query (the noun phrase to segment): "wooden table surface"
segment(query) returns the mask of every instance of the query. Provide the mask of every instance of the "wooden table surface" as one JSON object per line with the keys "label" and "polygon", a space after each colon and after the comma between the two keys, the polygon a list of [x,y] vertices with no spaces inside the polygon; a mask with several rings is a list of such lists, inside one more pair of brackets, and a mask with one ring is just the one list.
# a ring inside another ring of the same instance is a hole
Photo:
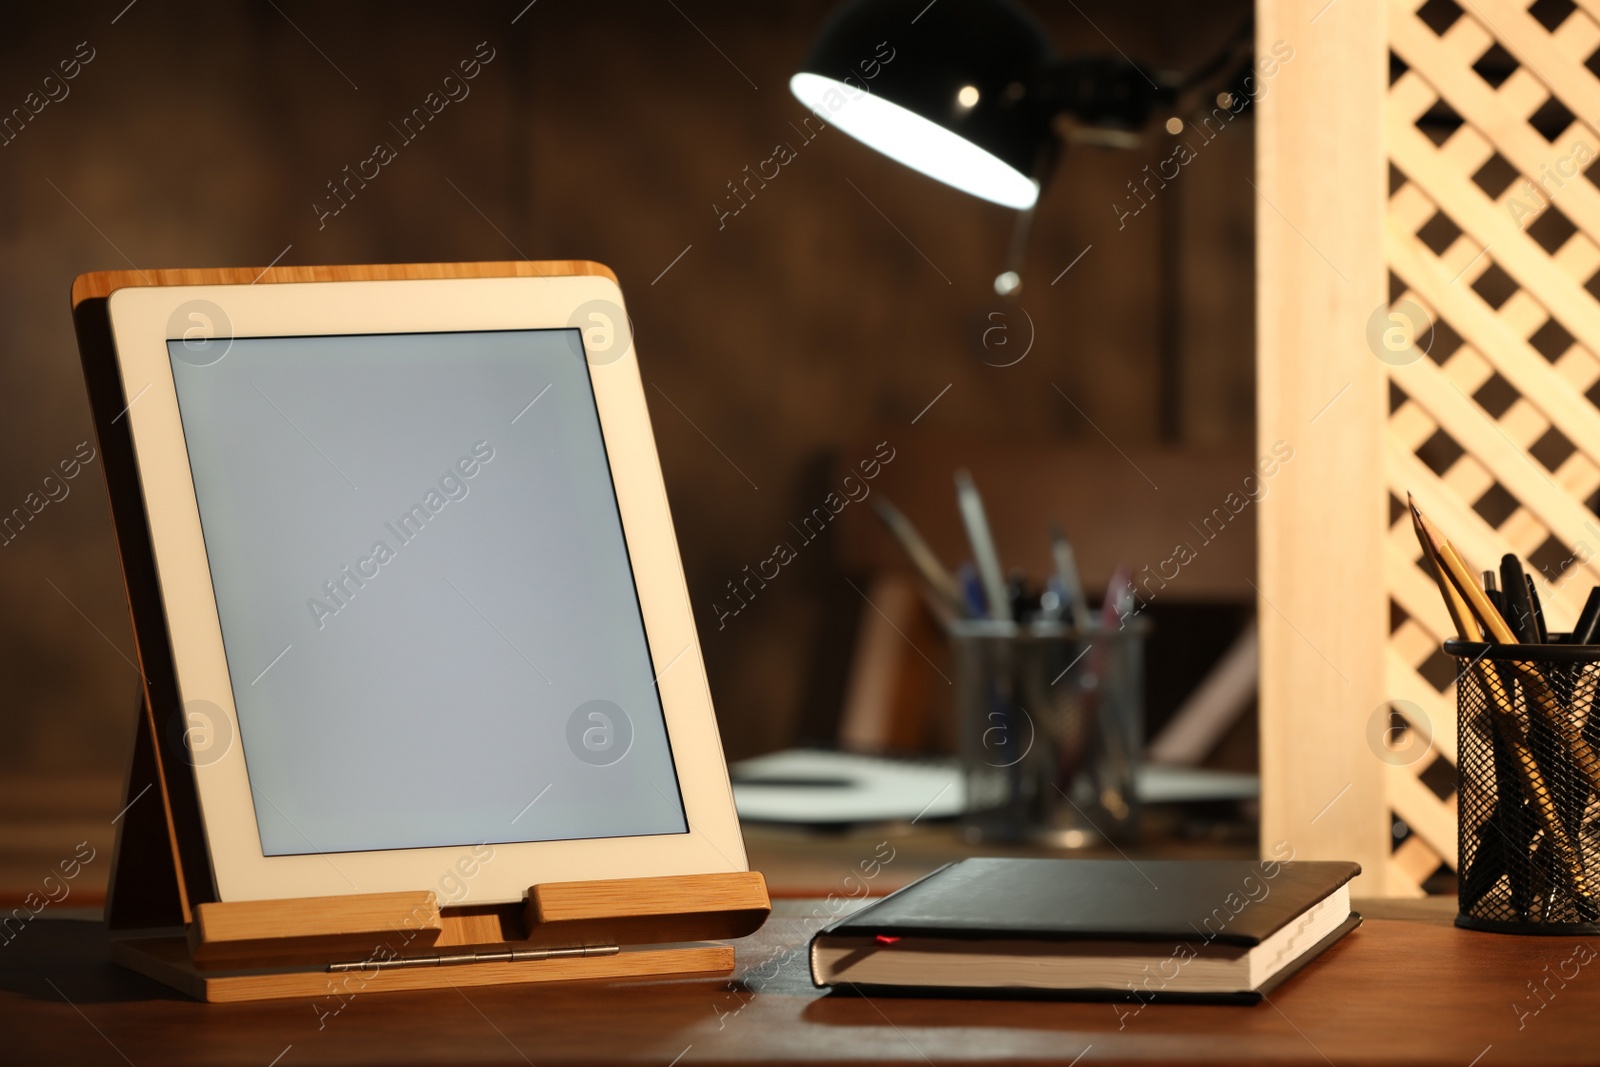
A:
{"label": "wooden table surface", "polygon": [[[297,1067],[314,1064],[509,1064],[620,1063],[687,1067],[700,1062],[781,1062],[937,1065],[1013,1059],[1092,1066],[1117,1063],[1297,1064],[1437,1064],[1452,1067],[1600,1062],[1600,963],[1571,964],[1577,938],[1512,938],[1459,931],[1449,925],[1453,900],[1407,904],[1365,903],[1367,922],[1263,1003],[1252,1007],[1150,1004],[1133,1015],[1131,1006],[1033,1001],[861,998],[825,994],[810,985],[805,950],[816,902],[785,901],[763,931],[737,943],[740,969],[733,980],[505,988],[357,995],[337,1014],[322,1018],[307,1000],[204,1006],[106,963],[106,939],[98,924],[42,916],[0,952],[0,1063],[192,1064]],[[1542,1007],[1527,987],[1562,969],[1574,979],[1551,979]]]}

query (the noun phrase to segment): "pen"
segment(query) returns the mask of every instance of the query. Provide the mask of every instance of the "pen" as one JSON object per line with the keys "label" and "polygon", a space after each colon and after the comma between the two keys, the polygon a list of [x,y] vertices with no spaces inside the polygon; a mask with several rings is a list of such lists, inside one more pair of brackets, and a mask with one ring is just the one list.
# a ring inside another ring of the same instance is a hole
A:
{"label": "pen", "polygon": [[1549,638],[1541,602],[1532,576],[1525,574],[1524,578],[1531,607],[1531,617],[1536,639],[1539,643],[1549,643]]}
{"label": "pen", "polygon": [[1133,612],[1135,601],[1130,568],[1125,564],[1119,564],[1114,571],[1101,606],[1101,623],[1107,629],[1120,629]]}
{"label": "pen", "polygon": [[1509,618],[1507,606],[1504,596],[1497,587],[1497,576],[1495,571],[1485,569],[1482,573],[1484,594],[1503,619]]}
{"label": "pen", "polygon": [[1052,553],[1057,577],[1066,600],[1064,615],[1075,628],[1084,629],[1090,624],[1090,614],[1072,547],[1061,528],[1053,524],[1050,531]]}
{"label": "pen", "polygon": [[1007,593],[1013,617],[1016,621],[1023,622],[1030,621],[1038,615],[1041,605],[1039,596],[1033,593],[1029,586],[1024,572],[1014,569],[1007,581]]}
{"label": "pen", "polygon": [[981,619],[988,617],[988,606],[984,588],[976,570],[970,562],[964,562],[958,567],[957,578],[961,594],[964,614],[968,617]]}
{"label": "pen", "polygon": [[1581,645],[1593,644],[1597,629],[1600,625],[1600,586],[1592,589],[1572,630],[1571,643]]}
{"label": "pen", "polygon": [[1050,622],[1059,622],[1066,618],[1070,622],[1071,603],[1059,576],[1052,573],[1047,579],[1045,588],[1040,595],[1040,620]]}
{"label": "pen", "polygon": [[1003,573],[981,499],[969,473],[963,469],[955,473],[959,509],[973,553],[975,565],[982,583],[990,617],[997,620],[1012,621],[1012,615]]}
{"label": "pen", "polygon": [[1500,566],[1501,586],[1507,612],[1507,621],[1518,643],[1534,643],[1537,639],[1537,633],[1533,618],[1533,606],[1529,594],[1524,572],[1519,559],[1513,554],[1507,553],[1502,558]]}

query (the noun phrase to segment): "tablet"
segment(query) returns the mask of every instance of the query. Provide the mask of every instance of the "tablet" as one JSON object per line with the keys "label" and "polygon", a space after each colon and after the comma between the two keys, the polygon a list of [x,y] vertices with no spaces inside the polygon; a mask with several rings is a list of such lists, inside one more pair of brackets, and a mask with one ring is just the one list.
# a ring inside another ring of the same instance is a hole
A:
{"label": "tablet", "polygon": [[517,902],[538,882],[741,871],[747,868],[621,292],[608,277],[558,276],[122,288],[109,297],[108,310],[183,715],[180,751],[193,776],[217,895],[222,901],[434,889],[451,904]]}

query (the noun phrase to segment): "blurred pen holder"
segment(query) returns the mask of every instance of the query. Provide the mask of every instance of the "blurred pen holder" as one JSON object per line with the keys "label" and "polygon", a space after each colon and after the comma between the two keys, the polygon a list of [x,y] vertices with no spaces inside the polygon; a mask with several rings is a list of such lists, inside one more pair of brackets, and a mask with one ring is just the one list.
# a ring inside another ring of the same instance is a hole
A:
{"label": "blurred pen holder", "polygon": [[1453,640],[1443,646],[1461,664],[1457,682],[1458,719],[1459,927],[1499,932],[1550,935],[1600,934],[1600,719],[1595,703],[1600,675],[1600,646],[1483,644]]}
{"label": "blurred pen holder", "polygon": [[1134,617],[1122,629],[1082,632],[1058,623],[1021,624],[984,620],[958,620],[947,624],[955,663],[956,710],[967,801],[964,829],[970,840],[1043,843],[1078,848],[1105,840],[1126,841],[1136,836],[1139,811],[1134,774],[1143,743],[1143,643],[1150,624]]}

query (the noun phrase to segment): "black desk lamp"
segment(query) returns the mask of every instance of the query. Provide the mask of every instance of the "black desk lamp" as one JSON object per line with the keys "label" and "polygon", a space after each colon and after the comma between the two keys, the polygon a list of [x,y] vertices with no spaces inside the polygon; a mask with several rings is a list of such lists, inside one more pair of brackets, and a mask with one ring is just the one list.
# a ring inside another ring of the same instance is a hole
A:
{"label": "black desk lamp", "polygon": [[[795,96],[823,118],[856,139],[925,174],[978,197],[1022,211],[1012,255],[1012,268],[995,281],[998,292],[1007,296],[1021,284],[1015,271],[1030,214],[1059,151],[1058,120],[1073,122],[1076,140],[1131,148],[1155,107],[1171,105],[1234,60],[1239,40],[1196,76],[1180,79],[1146,70],[1123,57],[1059,58],[1042,27],[1023,8],[1003,0],[853,0],[834,12],[790,86]],[[1168,132],[1182,130],[1181,121],[1169,119]]]}

